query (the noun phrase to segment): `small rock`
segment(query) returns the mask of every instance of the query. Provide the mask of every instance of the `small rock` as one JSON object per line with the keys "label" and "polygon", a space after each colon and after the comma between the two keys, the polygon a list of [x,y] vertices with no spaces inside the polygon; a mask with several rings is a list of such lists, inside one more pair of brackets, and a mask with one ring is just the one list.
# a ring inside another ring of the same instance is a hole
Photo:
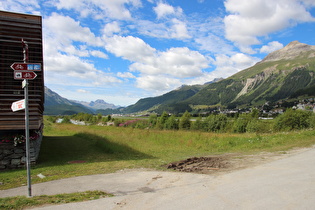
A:
{"label": "small rock", "polygon": [[41,174],[37,174],[38,177],[42,179],[47,177],[45,176],[44,175],[40,173]]}

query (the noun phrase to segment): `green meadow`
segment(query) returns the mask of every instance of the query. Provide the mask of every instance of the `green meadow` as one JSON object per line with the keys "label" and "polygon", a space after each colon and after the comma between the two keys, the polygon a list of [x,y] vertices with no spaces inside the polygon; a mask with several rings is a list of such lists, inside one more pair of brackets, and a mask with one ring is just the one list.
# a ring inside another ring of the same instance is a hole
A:
{"label": "green meadow", "polygon": [[[166,170],[164,166],[171,162],[194,156],[205,156],[228,153],[249,154],[253,154],[265,151],[271,152],[284,151],[300,147],[308,147],[315,144],[315,133],[314,129],[285,132],[259,134],[253,133],[216,133],[186,130],[169,130],[147,129],[140,129],[129,127],[99,126],[96,125],[84,126],[69,124],[56,124],[45,121],[44,135],[39,158],[36,165],[32,167],[31,171],[32,177],[32,184],[76,176],[107,173],[111,173],[121,169],[142,168],[146,168],[162,170]],[[23,169],[0,172],[1,190],[26,185],[26,170]],[[43,179],[36,176],[40,173],[47,177]]]}

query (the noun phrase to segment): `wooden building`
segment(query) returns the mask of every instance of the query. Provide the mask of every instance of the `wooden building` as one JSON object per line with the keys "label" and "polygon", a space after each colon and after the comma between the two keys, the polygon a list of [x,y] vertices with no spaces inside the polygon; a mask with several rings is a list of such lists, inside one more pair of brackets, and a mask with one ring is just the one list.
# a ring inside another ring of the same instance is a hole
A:
{"label": "wooden building", "polygon": [[12,103],[19,100],[24,99],[24,90],[22,87],[22,80],[14,80],[14,71],[9,67],[15,62],[23,62],[23,52],[22,39],[28,43],[28,63],[41,63],[42,68],[41,71],[36,71],[37,77],[33,80],[29,80],[29,128],[33,130],[40,130],[43,124],[44,98],[44,79],[43,62],[42,29],[42,20],[41,16],[15,13],[0,11],[0,134],[17,131],[25,130],[25,114],[24,110],[13,112],[11,108]]}

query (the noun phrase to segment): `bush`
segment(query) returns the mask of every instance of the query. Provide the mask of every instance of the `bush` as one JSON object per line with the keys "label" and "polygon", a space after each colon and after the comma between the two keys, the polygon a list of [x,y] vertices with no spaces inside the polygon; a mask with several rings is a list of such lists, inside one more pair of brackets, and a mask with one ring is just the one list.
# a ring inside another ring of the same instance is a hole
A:
{"label": "bush", "polygon": [[170,115],[172,116],[168,118],[165,123],[164,126],[165,129],[177,130],[179,127],[178,121],[175,117],[174,115]]}
{"label": "bush", "polygon": [[288,109],[284,114],[277,117],[275,122],[275,126],[274,127],[276,131],[289,131],[294,130],[303,129],[311,127],[312,122],[313,118],[312,116],[313,114],[311,112],[307,111],[298,110]]}
{"label": "bush", "polygon": [[246,132],[255,133],[267,133],[271,131],[272,129],[270,125],[273,123],[263,120],[253,119],[249,121],[246,127]]}
{"label": "bush", "polygon": [[179,124],[179,128],[182,129],[186,130],[190,129],[191,123],[190,118],[191,120],[191,116],[189,112],[187,111],[186,111],[181,118]]}
{"label": "bush", "polygon": [[226,127],[227,127],[228,120],[227,116],[223,114],[218,114],[220,115],[209,115],[206,119],[204,123],[204,130],[211,132],[222,132],[226,131]]}

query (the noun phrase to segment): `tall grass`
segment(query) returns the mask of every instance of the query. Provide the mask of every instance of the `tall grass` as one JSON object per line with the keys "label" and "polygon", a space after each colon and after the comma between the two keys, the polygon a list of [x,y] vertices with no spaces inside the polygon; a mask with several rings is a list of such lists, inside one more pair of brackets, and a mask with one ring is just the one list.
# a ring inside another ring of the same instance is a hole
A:
{"label": "tall grass", "polygon": [[[69,177],[84,175],[115,172],[115,171],[127,168],[144,168],[163,169],[162,165],[175,161],[193,156],[202,156],[226,153],[254,153],[262,151],[278,151],[287,150],[296,147],[306,147],[315,144],[315,130],[307,130],[296,132],[292,132],[268,134],[262,134],[248,133],[242,134],[220,133],[213,133],[194,131],[183,131],[139,129],[129,128],[93,126],[81,126],[69,124],[52,124],[47,122],[45,125],[44,136],[40,153],[37,165],[32,167],[32,183],[35,183]],[[26,184],[26,173],[24,169],[19,170],[0,172],[0,181],[4,185],[0,185],[0,189],[6,189],[19,186]],[[40,173],[44,174],[46,179],[40,179],[36,175]],[[84,162],[74,164],[71,162],[79,160]]]}

